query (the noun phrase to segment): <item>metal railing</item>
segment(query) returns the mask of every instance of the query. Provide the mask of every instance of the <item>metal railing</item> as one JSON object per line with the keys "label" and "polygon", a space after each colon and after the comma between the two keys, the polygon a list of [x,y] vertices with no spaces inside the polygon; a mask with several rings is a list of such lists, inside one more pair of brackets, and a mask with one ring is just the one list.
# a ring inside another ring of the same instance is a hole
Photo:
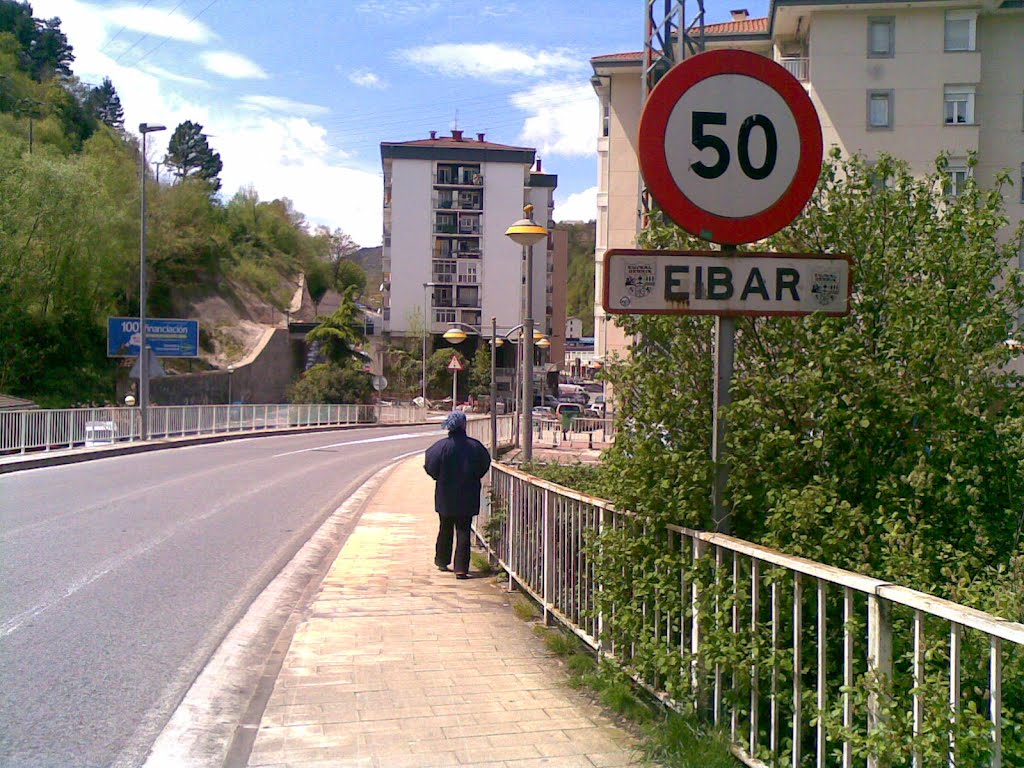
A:
{"label": "metal railing", "polygon": [[803,57],[782,57],[777,62],[784,67],[788,72],[801,82],[809,82],[809,58]]}
{"label": "metal railing", "polygon": [[[149,428],[151,439],[230,433],[271,431],[290,428],[378,423],[398,424],[424,422],[426,409],[409,406],[295,404],[233,405],[152,406],[150,410]],[[0,455],[95,446],[140,440],[140,412],[138,408],[86,408],[82,409],[41,409],[0,411]]]}
{"label": "metal railing", "polygon": [[[470,419],[467,423],[467,435],[481,441],[494,454],[494,450],[490,443],[490,417]],[[498,447],[510,446],[514,440],[514,417],[510,415],[498,415],[497,420],[497,439]]]}
{"label": "metal railing", "polygon": [[[686,705],[730,732],[734,753],[750,766],[838,766],[933,765],[938,751],[942,766],[1003,766],[1003,735],[1019,728],[1023,697],[1019,679],[1003,677],[1005,662],[1019,663],[1024,651],[1024,625],[877,579],[775,551],[734,537],[669,525],[660,531],[666,550],[653,567],[657,591],[653,600],[632,592],[635,579],[651,580],[651,563],[624,566],[614,594],[626,596],[609,607],[610,583],[600,583],[595,567],[605,539],[651,533],[633,514],[616,510],[609,502],[566,489],[500,464],[492,467],[490,500],[476,523],[477,534],[517,584],[543,605],[545,619],[556,618],[593,647],[615,658],[642,684],[672,706]],[[675,662],[664,667],[641,660],[637,648],[656,649]],[[1013,702],[1003,698],[1006,683],[1011,683]]]}
{"label": "metal railing", "polygon": [[578,447],[599,448],[611,446],[615,439],[615,422],[611,419],[591,417],[574,417],[565,429],[560,419],[556,417],[534,418],[534,441],[536,446],[567,447]]}

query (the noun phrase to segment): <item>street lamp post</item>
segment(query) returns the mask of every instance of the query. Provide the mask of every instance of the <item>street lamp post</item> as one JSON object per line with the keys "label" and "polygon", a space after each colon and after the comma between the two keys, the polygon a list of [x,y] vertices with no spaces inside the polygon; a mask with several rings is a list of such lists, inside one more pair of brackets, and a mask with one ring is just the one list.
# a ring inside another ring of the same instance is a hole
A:
{"label": "street lamp post", "polygon": [[523,461],[528,462],[532,460],[533,427],[532,422],[533,394],[533,348],[534,344],[533,295],[533,245],[545,239],[549,231],[543,226],[537,224],[532,218],[533,206],[528,204],[524,208],[524,218],[516,221],[506,232],[507,236],[526,250],[526,299],[524,308],[523,331],[524,344],[522,429],[523,440],[522,451]]}
{"label": "street lamp post", "polygon": [[234,368],[233,364],[227,367],[228,379],[228,397],[227,399],[229,407],[232,402],[232,383]]}
{"label": "street lamp post", "polygon": [[421,396],[424,402],[424,407],[426,407],[427,381],[427,342],[430,326],[428,316],[429,309],[428,294],[428,289],[441,284],[436,282],[423,282],[424,294],[424,308],[423,312],[424,326],[422,340],[422,358],[421,381]]}
{"label": "street lamp post", "polygon": [[147,282],[146,271],[147,247],[146,179],[147,173],[146,146],[146,138],[149,133],[166,130],[166,126],[141,123],[139,129],[142,138],[140,171],[141,195],[140,263],[140,303],[139,310],[140,332],[139,355],[139,401],[141,420],[141,439],[146,440],[149,435],[149,357],[147,349],[146,326],[146,298]]}
{"label": "street lamp post", "polygon": [[[496,317],[491,317],[490,356],[490,419],[492,455],[496,454],[497,444],[497,411],[496,348],[514,333],[523,331],[524,327],[522,323],[510,329],[502,336],[498,335]],[[484,332],[479,327],[464,323],[451,323],[449,330],[442,335],[444,339],[454,344],[462,343],[468,336],[459,326],[466,328],[482,336]],[[545,349],[550,343],[546,337],[537,335],[537,345]]]}

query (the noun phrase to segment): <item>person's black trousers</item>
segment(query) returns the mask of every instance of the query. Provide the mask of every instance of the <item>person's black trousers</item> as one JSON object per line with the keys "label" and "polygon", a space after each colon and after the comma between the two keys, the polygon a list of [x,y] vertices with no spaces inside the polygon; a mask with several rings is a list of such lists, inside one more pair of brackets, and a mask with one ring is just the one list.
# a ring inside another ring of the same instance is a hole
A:
{"label": "person's black trousers", "polygon": [[439,516],[439,530],[435,550],[435,563],[438,567],[447,566],[452,562],[453,533],[456,540],[454,564],[453,570],[457,573],[468,573],[471,553],[470,544],[472,517],[449,517]]}

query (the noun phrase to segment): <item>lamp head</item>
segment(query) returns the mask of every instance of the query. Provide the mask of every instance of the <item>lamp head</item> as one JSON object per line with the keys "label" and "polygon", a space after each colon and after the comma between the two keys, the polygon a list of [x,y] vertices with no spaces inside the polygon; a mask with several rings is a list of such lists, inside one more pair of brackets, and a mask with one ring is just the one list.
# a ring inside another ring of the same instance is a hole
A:
{"label": "lamp head", "polygon": [[162,125],[142,123],[139,126],[140,133],[144,134],[166,130],[166,126]]}
{"label": "lamp head", "polygon": [[542,336],[535,341],[535,345],[540,348],[545,349],[551,347],[551,342],[546,336]]}
{"label": "lamp head", "polygon": [[525,217],[515,222],[507,229],[505,234],[517,244],[524,247],[532,246],[547,237],[548,231],[545,227],[534,222],[532,218],[533,206],[528,204],[524,208]]}
{"label": "lamp head", "polygon": [[467,338],[467,334],[461,329],[453,327],[448,329],[443,335],[443,338],[451,343],[456,344],[460,343]]}

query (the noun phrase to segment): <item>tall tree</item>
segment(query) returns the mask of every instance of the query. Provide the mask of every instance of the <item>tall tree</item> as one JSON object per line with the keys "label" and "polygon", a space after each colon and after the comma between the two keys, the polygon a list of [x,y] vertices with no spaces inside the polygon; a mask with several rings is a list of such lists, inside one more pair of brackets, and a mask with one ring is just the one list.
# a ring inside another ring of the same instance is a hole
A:
{"label": "tall tree", "polygon": [[19,57],[21,68],[39,82],[56,75],[71,76],[71,65],[74,60],[73,50],[60,28],[61,20],[56,17],[45,20],[33,18],[32,6],[28,3],[15,0],[0,0],[0,33],[9,32],[17,38],[20,49]]}
{"label": "tall tree", "polygon": [[110,79],[104,78],[102,85],[95,87],[88,93],[87,104],[95,118],[117,131],[124,131],[124,113],[119,97]]}
{"label": "tall tree", "polygon": [[178,125],[171,137],[164,163],[172,169],[175,175],[182,180],[192,177],[202,179],[211,185],[214,191],[219,190],[221,185],[219,174],[224,166],[218,153],[211,149],[201,124],[190,121],[186,121]]}
{"label": "tall tree", "polygon": [[307,342],[319,344],[323,355],[332,363],[342,365],[353,359],[366,359],[366,355],[360,351],[359,347],[365,340],[360,311],[354,300],[354,291],[348,290],[342,294],[341,301],[337,310],[317,327],[307,334]]}

